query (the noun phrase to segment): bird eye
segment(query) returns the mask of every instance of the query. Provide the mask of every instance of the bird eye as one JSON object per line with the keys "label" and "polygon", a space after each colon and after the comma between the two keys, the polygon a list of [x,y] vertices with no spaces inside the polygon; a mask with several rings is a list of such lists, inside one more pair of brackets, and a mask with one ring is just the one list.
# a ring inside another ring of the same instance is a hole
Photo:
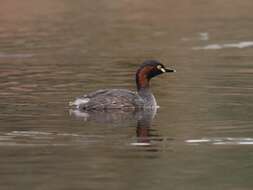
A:
{"label": "bird eye", "polygon": [[165,68],[161,65],[157,65],[157,69],[163,72],[164,74],[166,72]]}
{"label": "bird eye", "polygon": [[161,70],[162,66],[161,65],[157,65],[157,69]]}

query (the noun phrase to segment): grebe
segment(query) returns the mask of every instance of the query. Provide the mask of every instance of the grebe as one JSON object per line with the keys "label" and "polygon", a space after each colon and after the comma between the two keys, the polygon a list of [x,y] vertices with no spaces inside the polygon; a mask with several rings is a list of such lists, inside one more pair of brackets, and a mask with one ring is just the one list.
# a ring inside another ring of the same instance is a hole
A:
{"label": "grebe", "polygon": [[132,110],[144,109],[146,108],[151,109],[157,106],[156,100],[150,89],[150,79],[161,74],[168,72],[175,72],[175,70],[167,68],[162,64],[158,61],[154,60],[147,60],[140,66],[136,73],[136,78],[137,92],[132,91],[124,89],[104,89],[89,93],[77,98],[74,102],[70,102],[70,105],[76,107],[76,109],[87,111],[97,110],[122,109],[128,109]]}

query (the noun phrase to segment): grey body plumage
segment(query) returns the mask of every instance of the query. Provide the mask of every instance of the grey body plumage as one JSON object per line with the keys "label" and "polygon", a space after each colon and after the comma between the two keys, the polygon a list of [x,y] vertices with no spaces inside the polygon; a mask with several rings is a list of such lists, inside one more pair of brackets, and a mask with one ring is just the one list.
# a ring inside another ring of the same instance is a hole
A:
{"label": "grey body plumage", "polygon": [[136,78],[137,92],[135,92],[123,89],[107,89],[99,90],[84,95],[78,98],[74,102],[70,102],[70,105],[75,107],[80,110],[90,111],[93,110],[99,110],[120,109],[135,110],[151,108],[158,107],[154,96],[151,91],[149,87],[149,83],[150,79],[156,76],[166,72],[176,72],[171,69],[166,69],[160,62],[153,60],[149,60],[144,62],[136,72]]}

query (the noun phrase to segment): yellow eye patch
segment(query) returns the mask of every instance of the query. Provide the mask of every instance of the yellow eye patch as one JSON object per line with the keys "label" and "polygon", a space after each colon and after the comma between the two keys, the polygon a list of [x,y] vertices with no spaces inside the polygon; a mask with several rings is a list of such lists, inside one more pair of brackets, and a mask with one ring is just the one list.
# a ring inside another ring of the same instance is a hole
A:
{"label": "yellow eye patch", "polygon": [[157,65],[157,69],[163,71],[161,72],[166,72],[166,71],[161,65]]}
{"label": "yellow eye patch", "polygon": [[157,69],[161,70],[162,66],[161,65],[157,65]]}

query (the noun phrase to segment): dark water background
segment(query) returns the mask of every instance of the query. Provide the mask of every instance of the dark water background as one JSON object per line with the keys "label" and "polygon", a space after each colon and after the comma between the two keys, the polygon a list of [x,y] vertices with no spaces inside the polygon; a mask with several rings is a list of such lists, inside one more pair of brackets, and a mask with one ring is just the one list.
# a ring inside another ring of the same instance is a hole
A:
{"label": "dark water background", "polygon": [[[74,1],[56,0],[33,1],[3,0],[0,7],[0,167],[0,189],[34,189],[38,190],[47,189],[130,189],[217,190],[253,190],[253,95],[252,79],[253,69],[253,2],[249,0],[237,1],[224,0],[214,1],[201,0],[175,1],[160,0],[156,1],[104,0],[78,0]],[[143,128],[135,117],[119,114],[106,116],[105,120],[99,115],[99,121],[74,116],[69,109],[68,102],[81,95],[90,91],[102,88],[124,88],[135,89],[134,74],[137,67],[144,59],[159,59],[166,65],[176,69],[177,73],[159,77],[152,81],[152,88],[160,107],[152,123],[148,120]]]}

